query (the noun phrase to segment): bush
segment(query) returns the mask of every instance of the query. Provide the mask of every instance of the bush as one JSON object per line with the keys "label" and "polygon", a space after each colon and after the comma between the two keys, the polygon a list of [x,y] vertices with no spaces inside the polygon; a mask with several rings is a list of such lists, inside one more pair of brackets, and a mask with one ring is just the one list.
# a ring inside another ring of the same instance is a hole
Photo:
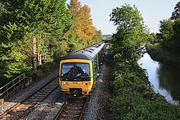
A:
{"label": "bush", "polygon": [[150,46],[152,47],[148,46],[147,49],[148,53],[150,54],[151,58],[157,61],[159,61],[164,64],[171,65],[177,67],[179,67],[180,69],[180,55],[176,53],[173,53],[160,45],[156,45],[154,46]]}
{"label": "bush", "polygon": [[27,72],[27,76],[30,77],[32,77],[33,81],[34,79],[35,81],[40,79],[44,77],[49,73],[56,69],[57,67],[58,69],[58,64],[55,62],[51,62],[44,64],[38,67],[38,70],[32,71]]}
{"label": "bush", "polygon": [[[158,94],[154,93],[150,86],[150,84],[147,77],[144,72],[138,65],[133,65],[137,68],[136,69],[132,69],[128,62],[122,62],[121,65],[118,63],[114,63],[114,67],[113,74],[114,72],[112,84],[113,92],[113,96],[111,101],[110,110],[113,115],[112,115],[114,120],[156,120],[154,119],[163,120],[177,120],[177,118],[180,118],[180,109],[178,106],[172,105],[166,102],[164,98]],[[133,64],[138,64],[136,63],[130,63]]]}

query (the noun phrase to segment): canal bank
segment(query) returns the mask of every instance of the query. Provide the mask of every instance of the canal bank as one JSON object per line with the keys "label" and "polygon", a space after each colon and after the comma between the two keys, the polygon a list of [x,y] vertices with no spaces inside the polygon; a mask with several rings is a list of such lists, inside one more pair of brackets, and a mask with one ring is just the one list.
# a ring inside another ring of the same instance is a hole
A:
{"label": "canal bank", "polygon": [[167,64],[166,65],[175,67],[180,69],[180,57],[179,53],[175,51],[169,50],[165,47],[161,45],[157,45],[159,44],[155,45],[152,45],[154,46],[150,45],[146,46],[147,50],[147,52],[151,57],[152,59],[160,62],[163,64]]}
{"label": "canal bank", "polygon": [[[113,92],[111,102],[110,110],[112,114],[114,120],[134,120],[138,119],[145,120],[175,120],[180,119],[180,109],[179,105],[171,104],[165,100],[165,98],[156,92],[152,88],[152,84],[148,79],[146,76],[145,71],[135,62],[130,61],[132,60],[122,59],[120,55],[114,59],[114,62],[111,62],[111,66],[113,66],[112,74],[113,73],[111,80],[111,84]],[[151,62],[147,60],[147,57],[145,57],[145,61],[151,66],[149,63]],[[145,63],[139,63],[142,65]],[[151,70],[152,72],[153,67],[153,65]],[[150,61],[153,62],[155,61]],[[157,67],[156,65],[155,68]]]}
{"label": "canal bank", "polygon": [[164,97],[167,101],[168,102],[172,104],[179,104],[180,100],[180,83],[179,78],[180,80],[179,72],[180,74],[180,69],[170,65],[163,64],[159,62],[152,59],[148,53],[146,53],[142,56],[143,57],[139,59],[138,63],[141,67],[141,68],[145,69],[145,71],[151,84],[151,86],[155,93],[159,93],[160,95],[164,96]]}

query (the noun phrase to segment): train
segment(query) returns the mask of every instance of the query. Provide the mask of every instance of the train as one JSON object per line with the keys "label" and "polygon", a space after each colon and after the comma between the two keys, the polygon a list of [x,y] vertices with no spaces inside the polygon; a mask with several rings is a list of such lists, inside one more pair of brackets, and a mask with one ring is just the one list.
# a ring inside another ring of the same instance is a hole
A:
{"label": "train", "polygon": [[61,91],[62,91],[67,94],[74,97],[90,95],[93,90],[95,86],[95,82],[97,78],[100,67],[103,61],[105,43],[101,42],[103,43],[98,43],[86,48],[70,54],[62,59],[60,62],[59,71],[59,83]]}

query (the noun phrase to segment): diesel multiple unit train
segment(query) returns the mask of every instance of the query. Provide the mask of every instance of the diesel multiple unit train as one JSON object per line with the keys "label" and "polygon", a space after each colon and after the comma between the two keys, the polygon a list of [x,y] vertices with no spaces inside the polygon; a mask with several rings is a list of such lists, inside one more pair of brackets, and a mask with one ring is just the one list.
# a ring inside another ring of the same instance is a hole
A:
{"label": "diesel multiple unit train", "polygon": [[97,73],[99,72],[100,66],[102,62],[103,57],[102,57],[104,53],[103,54],[105,44],[103,43],[98,43],[92,46],[81,50],[71,54],[63,58],[60,63],[59,74],[59,82],[61,90],[62,91],[70,95],[75,96],[89,95],[92,90],[93,86],[94,88],[95,81],[97,77]]}

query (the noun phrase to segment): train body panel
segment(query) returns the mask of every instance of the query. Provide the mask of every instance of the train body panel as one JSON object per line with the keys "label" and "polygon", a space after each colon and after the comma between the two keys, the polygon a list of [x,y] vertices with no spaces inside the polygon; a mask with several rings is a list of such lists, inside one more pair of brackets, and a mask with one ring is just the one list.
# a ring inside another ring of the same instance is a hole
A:
{"label": "train body panel", "polygon": [[91,92],[94,85],[94,81],[96,80],[96,75],[99,69],[100,64],[101,62],[100,58],[101,54],[101,51],[104,45],[104,43],[100,43],[102,44],[97,44],[93,46],[77,52],[73,53],[68,56],[67,56],[60,62],[59,75],[59,82],[61,90],[62,91],[68,94],[75,96],[87,95]]}
{"label": "train body panel", "polygon": [[[83,79],[83,77],[82,77],[78,79],[78,77],[76,78],[72,78],[65,80],[66,79],[62,80],[64,79],[59,79],[59,83],[62,91],[64,91],[66,93],[70,94],[70,90],[68,89],[81,89],[83,95],[84,94],[89,94],[90,90],[91,91],[93,84],[93,75],[92,62],[88,60],[76,59],[70,59],[66,60],[62,60],[60,63],[60,68],[61,68],[59,72],[60,75],[63,76],[62,73],[63,75],[62,69],[63,71],[63,66],[65,63],[67,67],[67,63],[69,66],[76,65],[85,65],[89,66],[89,70],[86,68],[88,72],[88,76],[83,76],[87,78]],[[72,68],[74,68],[72,67],[70,68],[68,69],[70,70]],[[82,71],[85,72],[85,71],[86,70]],[[83,67],[82,68],[83,70]]]}

